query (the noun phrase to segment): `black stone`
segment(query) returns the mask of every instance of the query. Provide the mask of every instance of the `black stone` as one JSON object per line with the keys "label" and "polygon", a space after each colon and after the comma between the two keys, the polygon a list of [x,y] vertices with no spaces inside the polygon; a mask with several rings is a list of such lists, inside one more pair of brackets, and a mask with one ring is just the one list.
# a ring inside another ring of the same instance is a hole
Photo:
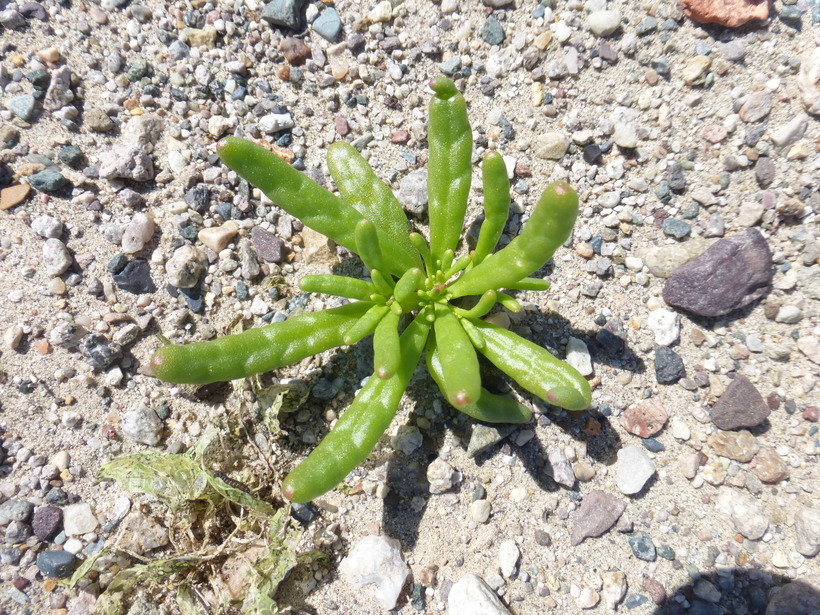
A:
{"label": "black stone", "polygon": [[47,577],[58,578],[65,578],[69,577],[77,565],[78,561],[74,555],[66,551],[58,550],[42,552],[37,558],[37,565],[42,574]]}
{"label": "black stone", "polygon": [[204,299],[200,289],[196,288],[186,289],[180,288],[179,293],[183,295],[189,310],[195,313],[199,313],[203,311],[204,307]]}
{"label": "black stone", "polygon": [[602,153],[600,147],[596,144],[592,143],[584,146],[583,151],[583,160],[589,164],[594,164],[600,157]]}
{"label": "black stone", "polygon": [[682,358],[673,350],[665,346],[659,346],[655,352],[655,365],[656,379],[659,384],[674,384],[686,375],[685,368]]}
{"label": "black stone", "polygon": [[141,294],[152,293],[156,291],[156,287],[151,277],[150,264],[144,259],[136,259],[127,263],[119,272],[115,273],[112,277],[117,286],[122,289],[133,294]]}
{"label": "black stone", "polygon": [[291,516],[300,523],[307,524],[313,521],[318,515],[318,511],[316,507],[309,503],[307,504],[291,503]]}

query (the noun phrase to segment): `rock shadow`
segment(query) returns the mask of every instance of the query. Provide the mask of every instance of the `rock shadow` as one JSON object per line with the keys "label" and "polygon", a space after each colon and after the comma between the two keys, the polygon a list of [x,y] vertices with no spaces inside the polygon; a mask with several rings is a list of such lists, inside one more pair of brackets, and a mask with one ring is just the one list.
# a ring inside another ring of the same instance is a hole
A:
{"label": "rock shadow", "polygon": [[[820,615],[820,579],[799,578],[793,579],[761,570],[730,568],[715,572],[703,573],[699,578],[668,592],[653,611],[653,615],[816,615]],[[625,600],[631,600],[629,594]]]}

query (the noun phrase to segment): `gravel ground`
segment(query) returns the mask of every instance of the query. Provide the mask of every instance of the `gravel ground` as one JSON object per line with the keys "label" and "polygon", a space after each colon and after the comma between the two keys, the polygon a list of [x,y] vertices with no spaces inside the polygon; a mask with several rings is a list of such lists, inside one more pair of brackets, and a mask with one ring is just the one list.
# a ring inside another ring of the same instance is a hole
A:
{"label": "gravel ground", "polygon": [[[820,3],[775,0],[769,20],[732,28],[697,24],[674,2],[408,0],[394,3],[242,1],[60,3],[49,1],[0,3],[0,516],[0,613],[91,613],[97,596],[120,568],[191,547],[173,514],[149,495],[126,491],[97,475],[107,461],[141,451],[181,453],[216,427],[222,451],[211,467],[280,506],[280,478],[321,439],[370,371],[368,346],[329,352],[262,379],[309,392],[295,413],[264,423],[250,384],[174,388],[151,378],[144,368],[161,334],[174,342],[196,341],[333,304],[298,290],[301,275],[332,270],[361,275],[359,260],[301,225],[220,164],[214,149],[217,138],[234,133],[264,142],[313,178],[332,188],[323,157],[330,142],[351,141],[399,195],[414,225],[425,227],[426,82],[442,73],[454,78],[468,101],[477,162],[487,149],[507,156],[515,204],[505,240],[513,237],[548,181],[566,178],[579,192],[583,206],[573,237],[542,272],[553,284],[547,293],[518,293],[525,310],[509,316],[511,329],[550,348],[588,374],[594,388],[592,409],[574,416],[534,402],[535,419],[527,426],[495,430],[454,414],[423,370],[417,373],[393,426],[369,460],[317,504],[292,511],[303,529],[297,550],[328,555],[294,570],[279,589],[276,602],[296,613],[377,613],[385,610],[368,590],[351,586],[339,564],[366,535],[397,538],[380,544],[410,566],[396,612],[462,613],[482,595],[489,613],[768,613],[808,613],[820,603],[820,503],[817,496],[820,255],[816,223],[820,200]],[[140,584],[127,600],[129,613],[177,613],[177,583]],[[105,546],[124,549],[71,590],[53,581]],[[213,559],[196,577],[201,612],[216,612],[208,584],[223,562]],[[376,563],[377,577],[402,572],[401,561]],[[473,187],[469,223],[480,215],[480,191]]]}

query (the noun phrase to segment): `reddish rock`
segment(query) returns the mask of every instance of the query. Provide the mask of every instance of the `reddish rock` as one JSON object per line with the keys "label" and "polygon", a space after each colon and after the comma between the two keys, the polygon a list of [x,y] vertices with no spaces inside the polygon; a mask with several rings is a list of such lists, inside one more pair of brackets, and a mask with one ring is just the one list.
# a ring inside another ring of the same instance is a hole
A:
{"label": "reddish rock", "polygon": [[809,406],[803,411],[802,415],[805,420],[812,422],[818,422],[818,418],[820,418],[820,413],[816,406]]}
{"label": "reddish rock", "polygon": [[399,130],[392,133],[391,138],[391,143],[398,144],[403,144],[408,142],[410,138],[410,133],[406,130]]}
{"label": "reddish rock", "polygon": [[740,26],[752,20],[764,20],[768,18],[769,9],[767,0],[681,0],[681,4],[684,14],[698,23],[707,24],[712,23],[732,28]]}
{"label": "reddish rock", "polygon": [[655,604],[659,605],[664,603],[667,597],[666,591],[663,585],[658,581],[653,578],[649,577],[643,580],[642,587],[650,596],[650,597]]}
{"label": "reddish rock", "polygon": [[340,114],[335,117],[335,129],[338,134],[343,137],[347,136],[350,132],[350,127],[348,122],[346,118]]}
{"label": "reddish rock", "polygon": [[668,414],[664,407],[656,400],[649,399],[627,409],[621,417],[620,421],[622,426],[630,433],[642,438],[646,438],[654,435],[661,431],[668,418]]}

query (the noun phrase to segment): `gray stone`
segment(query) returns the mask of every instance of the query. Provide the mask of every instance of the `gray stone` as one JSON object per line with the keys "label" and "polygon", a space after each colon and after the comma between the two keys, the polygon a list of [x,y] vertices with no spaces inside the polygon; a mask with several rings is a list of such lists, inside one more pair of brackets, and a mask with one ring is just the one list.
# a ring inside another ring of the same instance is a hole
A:
{"label": "gray stone", "polygon": [[776,173],[776,167],[771,157],[767,156],[762,156],[757,161],[754,168],[756,181],[762,187],[767,187],[773,183]]}
{"label": "gray stone", "polygon": [[481,30],[480,35],[485,42],[490,45],[500,45],[506,36],[503,29],[496,16],[490,15],[485,22]]}
{"label": "gray stone", "polygon": [[316,33],[330,42],[335,42],[341,32],[342,26],[341,20],[336,10],[331,7],[327,7],[321,14],[312,24],[312,28]]}
{"label": "gray stone", "polygon": [[303,22],[303,16],[304,0],[274,0],[265,6],[260,17],[273,26],[280,26],[296,30],[301,29]]}
{"label": "gray stone", "polygon": [[448,595],[448,615],[511,615],[490,586],[481,578],[473,574],[467,574],[452,586]]}
{"label": "gray stone", "polygon": [[644,532],[637,532],[627,539],[634,556],[639,559],[651,562],[657,558],[656,548],[650,536]]}
{"label": "gray stone", "polygon": [[610,529],[617,521],[625,510],[627,505],[626,501],[606,492],[596,490],[585,496],[580,507],[573,517],[573,525],[571,539],[571,545],[577,545],[587,538],[600,536]]}
{"label": "gray stone", "polygon": [[57,276],[61,275],[71,266],[73,259],[65,244],[57,238],[49,238],[43,245],[43,264],[45,272],[50,276]]}
{"label": "gray stone", "polygon": [[71,71],[68,66],[64,65],[52,72],[50,83],[43,101],[43,105],[46,110],[55,111],[71,103],[74,99],[74,95],[70,88],[71,84]]}
{"label": "gray stone", "polygon": [[139,182],[144,182],[153,179],[154,175],[153,163],[150,156],[138,146],[127,144],[118,144],[108,151],[100,154],[100,163],[99,174],[100,178],[108,180],[117,179],[128,179]]}
{"label": "gray stone", "polygon": [[13,521],[28,522],[35,505],[25,500],[15,499],[10,499],[0,505],[0,525]]}
{"label": "gray stone", "polygon": [[26,122],[30,122],[34,117],[36,106],[36,98],[31,94],[24,94],[12,98],[8,104],[8,109],[17,117]]}
{"label": "gray stone", "polygon": [[767,242],[757,229],[749,229],[745,233],[717,241],[700,256],[677,268],[669,277],[663,291],[663,297],[666,303],[701,316],[720,316],[742,307],[764,296],[769,290],[773,275],[772,268],[772,256]]}
{"label": "gray stone", "polygon": [[820,508],[802,507],[795,516],[795,532],[796,536],[795,547],[797,552],[807,557],[813,557],[820,553]]}
{"label": "gray stone", "polygon": [[725,391],[712,408],[710,414],[712,421],[720,430],[735,430],[754,427],[766,420],[770,413],[769,407],[757,389],[747,377],[741,374],[737,374]]}
{"label": "gray stone", "polygon": [[682,358],[673,350],[666,346],[658,346],[655,351],[655,367],[656,379],[659,384],[673,384],[677,382],[686,375],[685,367]]}
{"label": "gray stone", "polygon": [[397,197],[405,210],[414,215],[419,216],[423,214],[427,209],[428,197],[427,185],[428,175],[426,169],[418,169],[408,174],[401,180]]}
{"label": "gray stone", "polygon": [[32,175],[28,179],[30,185],[39,191],[51,194],[58,192],[66,186],[68,182],[64,176],[60,172],[53,168],[47,168],[37,173]]}
{"label": "gray stone", "polygon": [[473,428],[467,450],[468,457],[475,457],[502,440],[511,433],[515,429],[515,425],[506,425],[490,426],[476,423]]}
{"label": "gray stone", "polygon": [[109,340],[102,334],[94,333],[83,337],[80,343],[80,350],[87,363],[93,367],[102,369],[109,366],[121,356],[121,349],[119,345]]}
{"label": "gray stone", "polygon": [[125,437],[133,441],[152,446],[159,444],[163,428],[163,424],[154,410],[147,406],[138,406],[123,415],[122,422],[122,432]]}

